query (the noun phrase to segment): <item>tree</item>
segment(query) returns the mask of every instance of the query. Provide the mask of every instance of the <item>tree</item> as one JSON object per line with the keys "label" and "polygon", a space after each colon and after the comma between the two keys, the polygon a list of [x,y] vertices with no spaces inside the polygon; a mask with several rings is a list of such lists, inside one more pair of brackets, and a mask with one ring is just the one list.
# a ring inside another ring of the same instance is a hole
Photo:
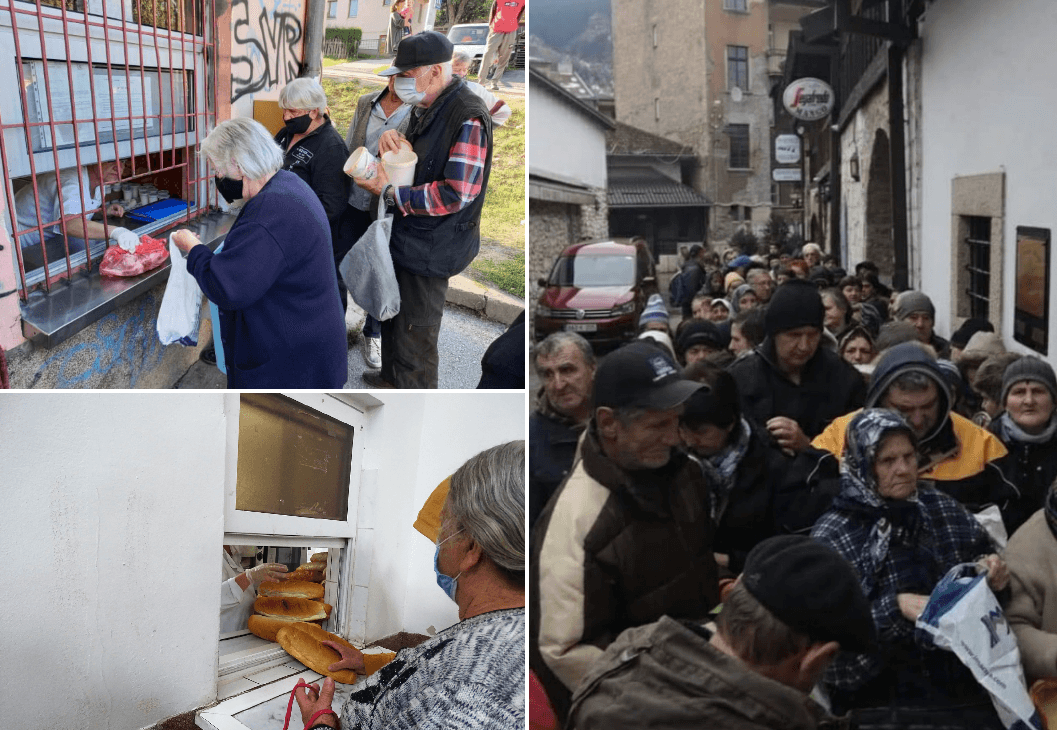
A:
{"label": "tree", "polygon": [[437,11],[436,22],[437,27],[449,27],[460,23],[479,22],[488,22],[492,0],[445,0]]}
{"label": "tree", "polygon": [[759,243],[757,236],[750,230],[743,228],[734,233],[730,240],[730,245],[744,255],[754,255],[757,251]]}
{"label": "tree", "polygon": [[778,213],[772,213],[764,228],[764,242],[769,246],[777,246],[779,251],[789,251],[790,235],[789,224],[785,217]]}

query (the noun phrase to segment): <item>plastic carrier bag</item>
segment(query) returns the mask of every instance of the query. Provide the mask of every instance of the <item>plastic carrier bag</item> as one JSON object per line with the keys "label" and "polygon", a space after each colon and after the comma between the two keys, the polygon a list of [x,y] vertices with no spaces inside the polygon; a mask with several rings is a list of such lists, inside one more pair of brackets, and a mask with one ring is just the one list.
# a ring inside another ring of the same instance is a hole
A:
{"label": "plastic carrier bag", "polygon": [[400,295],[389,246],[393,220],[393,215],[386,215],[384,199],[379,198],[378,216],[341,262],[339,271],[350,293],[357,304],[377,320],[385,321],[398,314],[400,307]]}
{"label": "plastic carrier bag", "polygon": [[1042,721],[1026,688],[1017,641],[996,598],[987,585],[986,576],[975,564],[965,563],[953,567],[934,589],[924,610],[915,625],[929,634],[937,647],[952,651],[989,693],[999,718],[1006,728],[1013,730],[1043,729]]}
{"label": "plastic carrier bag", "polygon": [[164,292],[157,320],[157,331],[160,341],[165,345],[177,343],[189,346],[197,346],[202,294],[197,282],[187,270],[186,262],[170,235],[169,244],[169,251],[172,263],[168,283]]}
{"label": "plastic carrier bag", "polygon": [[101,275],[115,277],[127,277],[136,276],[159,266],[170,256],[163,240],[156,239],[143,235],[135,252],[130,253],[115,244],[108,247],[101,261],[99,270]]}

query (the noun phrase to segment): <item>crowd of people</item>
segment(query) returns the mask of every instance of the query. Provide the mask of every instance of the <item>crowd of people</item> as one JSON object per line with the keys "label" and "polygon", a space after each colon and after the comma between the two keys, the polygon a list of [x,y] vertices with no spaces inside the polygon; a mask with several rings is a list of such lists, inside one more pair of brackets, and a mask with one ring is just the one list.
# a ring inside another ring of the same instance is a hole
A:
{"label": "crowd of people", "polygon": [[[313,79],[296,79],[282,89],[279,99],[285,125],[273,139],[260,124],[247,118],[223,121],[202,141],[202,151],[217,171],[217,189],[227,202],[242,205],[221,251],[210,251],[189,231],[179,231],[173,241],[187,254],[188,269],[220,314],[219,338],[224,350],[230,388],[281,387],[342,388],[349,372],[345,320],[349,296],[338,266],[366,232],[383,204],[393,216],[389,242],[400,300],[399,313],[384,322],[367,313],[362,330],[365,384],[375,388],[434,388],[438,387],[439,337],[449,279],[467,267],[479,251],[481,217],[491,168],[493,118],[505,121],[510,108],[483,89],[472,89],[453,68],[453,45],[443,34],[428,30],[402,39],[391,67],[380,73],[389,83],[380,91],[363,95],[344,138],[330,120],[325,90]],[[516,322],[484,355],[481,387],[523,388],[523,324]],[[375,156],[410,148],[417,158],[412,185],[392,185],[382,164],[375,173],[352,178],[344,170],[350,151],[362,146]]]}
{"label": "crowd of people", "polygon": [[666,303],[656,294],[642,313],[639,338],[601,357],[577,333],[559,332],[538,343],[531,355],[541,385],[530,420],[531,662],[535,727],[719,727],[1002,728],[990,696],[953,652],[941,650],[915,626],[937,584],[956,566],[973,563],[1004,607],[1019,644],[1028,683],[1057,674],[1057,378],[1045,359],[1007,352],[989,321],[969,318],[947,339],[936,331],[933,301],[922,291],[894,292],[880,282],[876,266],[865,261],[849,276],[810,243],[793,256],[751,257],[694,246],[680,274],[693,281],[685,300]]}

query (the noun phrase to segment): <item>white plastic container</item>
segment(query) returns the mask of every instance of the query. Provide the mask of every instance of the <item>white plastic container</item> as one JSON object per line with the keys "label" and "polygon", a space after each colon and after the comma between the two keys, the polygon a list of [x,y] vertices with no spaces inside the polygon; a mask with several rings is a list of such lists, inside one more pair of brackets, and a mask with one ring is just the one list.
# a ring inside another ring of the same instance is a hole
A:
{"label": "white plastic container", "polygon": [[345,173],[351,177],[366,179],[371,179],[377,176],[379,162],[378,158],[371,154],[366,148],[361,146],[352,152],[344,167]]}
{"label": "white plastic container", "polygon": [[401,147],[398,151],[382,153],[382,161],[387,175],[391,183],[396,186],[409,186],[413,184],[417,156],[412,150]]}

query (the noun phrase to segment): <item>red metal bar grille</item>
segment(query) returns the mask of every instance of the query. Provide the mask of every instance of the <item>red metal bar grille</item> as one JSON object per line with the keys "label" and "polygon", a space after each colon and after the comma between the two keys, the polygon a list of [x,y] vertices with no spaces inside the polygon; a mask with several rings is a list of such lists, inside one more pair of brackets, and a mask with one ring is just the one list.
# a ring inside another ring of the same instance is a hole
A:
{"label": "red metal bar grille", "polygon": [[[129,197],[113,191],[135,184],[149,184],[189,203],[178,223],[188,221],[209,208],[208,177],[195,158],[203,131],[217,123],[217,20],[214,0],[0,0],[0,48],[9,40],[21,78],[0,88],[0,165],[11,226],[20,297],[24,301],[38,287],[49,293],[56,283],[90,272],[106,246],[92,245],[94,231],[105,241],[113,226],[104,214],[109,204]],[[71,197],[63,192],[62,179],[75,180],[80,191],[76,213],[63,210]],[[55,186],[59,212],[56,218],[41,200],[51,201],[51,185]],[[84,253],[71,252],[71,236],[84,233]],[[97,182],[101,196],[98,206],[89,201]],[[100,224],[89,221],[95,213],[103,213]],[[122,162],[115,174],[113,161]]]}

